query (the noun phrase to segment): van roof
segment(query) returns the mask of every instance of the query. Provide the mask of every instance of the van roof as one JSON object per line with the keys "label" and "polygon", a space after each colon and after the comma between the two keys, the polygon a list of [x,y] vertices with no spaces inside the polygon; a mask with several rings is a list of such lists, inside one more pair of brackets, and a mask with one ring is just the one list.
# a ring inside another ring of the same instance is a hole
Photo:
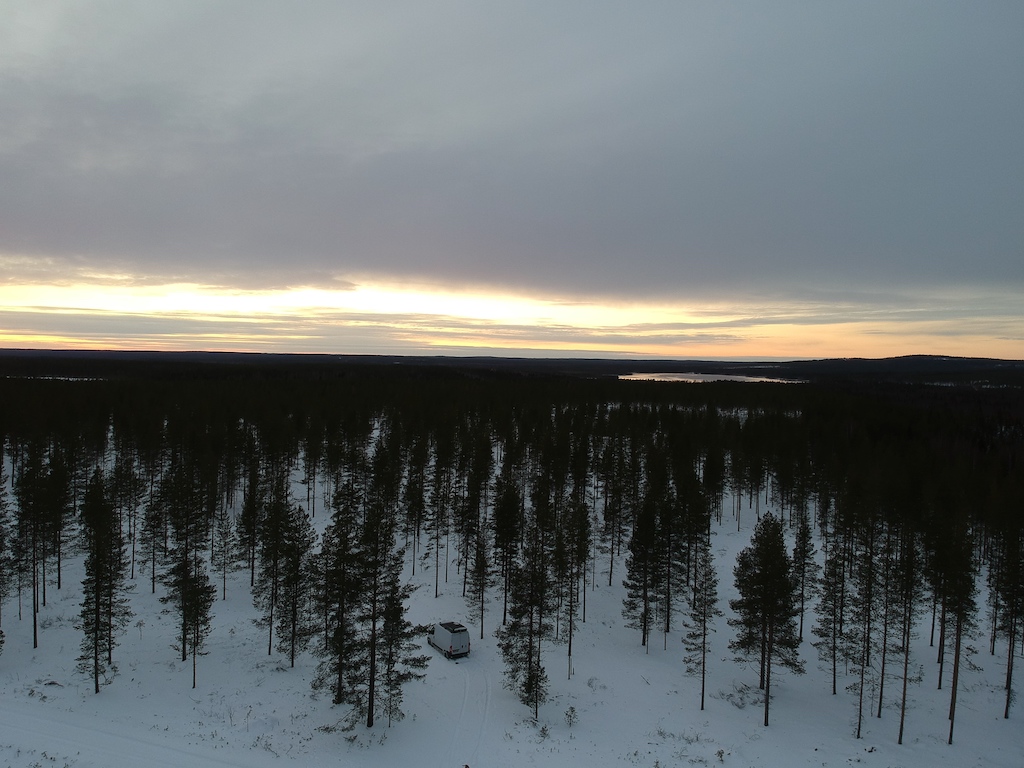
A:
{"label": "van roof", "polygon": [[456,622],[442,622],[441,625],[444,629],[452,633],[463,632],[468,632],[466,627]]}

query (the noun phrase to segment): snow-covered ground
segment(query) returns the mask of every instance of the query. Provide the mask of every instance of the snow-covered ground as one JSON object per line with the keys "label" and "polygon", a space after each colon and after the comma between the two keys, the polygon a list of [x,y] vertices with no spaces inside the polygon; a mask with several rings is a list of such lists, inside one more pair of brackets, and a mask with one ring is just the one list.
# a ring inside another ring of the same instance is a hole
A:
{"label": "snow-covered ground", "polygon": [[[142,573],[131,599],[136,614],[115,653],[121,671],[113,683],[94,696],[90,680],[75,671],[81,633],[73,629],[79,609],[81,562],[68,564],[62,591],[50,587],[42,614],[39,649],[32,650],[30,616],[19,622],[15,600],[2,607],[7,642],[0,659],[0,765],[115,768],[146,766],[406,766],[449,768],[535,765],[592,767],[712,765],[739,766],[976,766],[1018,768],[1024,763],[1024,710],[1002,719],[1005,643],[990,657],[985,640],[962,675],[954,744],[948,747],[949,664],[943,690],[936,690],[938,669],[924,630],[912,657],[923,678],[912,686],[904,746],[896,743],[899,719],[897,681],[890,682],[882,718],[866,717],[863,739],[855,739],[856,696],[846,691],[830,696],[830,677],[819,668],[805,631],[806,676],[780,675],[773,681],[772,725],[765,729],[756,666],[732,661],[726,645],[732,634],[723,617],[714,636],[706,709],[699,710],[699,679],[685,674],[680,632],[653,635],[649,654],[639,645],[639,633],[622,626],[622,563],[611,588],[599,565],[596,586],[588,585],[586,623],[580,626],[574,642],[573,675],[569,678],[565,644],[548,644],[544,659],[551,682],[551,700],[542,707],[539,721],[502,686],[502,663],[493,635],[501,604],[491,604],[484,641],[461,596],[461,583],[453,564],[441,597],[433,598],[433,571],[417,569],[416,579],[428,584],[414,595],[409,616],[416,624],[442,619],[462,620],[474,634],[472,655],[455,663],[423,644],[432,657],[426,679],[406,687],[405,721],[345,732],[338,727],[344,713],[309,688],[316,659],[304,654],[292,670],[280,655],[267,656],[265,632],[255,626],[246,573],[230,579],[227,600],[217,602],[208,655],[199,659],[198,688],[191,688],[191,663],[182,664],[171,647],[174,627]],[[732,569],[736,553],[748,542],[755,515],[744,508],[742,532],[728,516],[712,542],[720,572],[722,605],[732,596]],[[570,729],[564,713],[574,706],[579,721]]]}

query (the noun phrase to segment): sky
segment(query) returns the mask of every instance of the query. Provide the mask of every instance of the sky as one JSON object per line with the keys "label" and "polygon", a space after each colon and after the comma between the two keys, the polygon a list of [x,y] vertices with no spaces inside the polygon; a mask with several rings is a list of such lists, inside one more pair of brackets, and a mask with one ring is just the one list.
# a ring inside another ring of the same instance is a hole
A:
{"label": "sky", "polygon": [[346,353],[770,359],[937,354],[1024,359],[1024,2],[601,2],[340,2],[336,0],[140,3],[135,0],[0,0],[0,347],[213,350]]}

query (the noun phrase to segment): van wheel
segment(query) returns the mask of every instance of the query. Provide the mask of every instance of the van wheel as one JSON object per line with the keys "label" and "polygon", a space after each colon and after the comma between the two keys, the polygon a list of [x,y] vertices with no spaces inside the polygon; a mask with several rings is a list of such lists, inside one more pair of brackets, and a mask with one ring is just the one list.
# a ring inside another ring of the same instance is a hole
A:
{"label": "van wheel", "polygon": [[447,659],[451,659],[451,654],[449,651],[445,651],[444,654]]}

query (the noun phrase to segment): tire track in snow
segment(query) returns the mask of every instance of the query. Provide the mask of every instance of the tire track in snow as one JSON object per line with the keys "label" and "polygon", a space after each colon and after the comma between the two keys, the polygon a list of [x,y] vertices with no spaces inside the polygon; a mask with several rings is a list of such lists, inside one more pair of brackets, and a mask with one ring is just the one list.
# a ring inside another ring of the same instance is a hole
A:
{"label": "tire track in snow", "polygon": [[[463,669],[463,694],[460,711],[453,730],[449,747],[447,763],[448,766],[455,765],[456,757],[456,751],[458,746],[460,733],[465,716],[466,708],[469,692],[469,680],[468,675]],[[461,666],[456,661],[456,665]]]}
{"label": "tire track in snow", "polygon": [[489,712],[491,700],[491,685],[489,675],[485,672],[477,674],[484,678],[484,693],[483,712],[480,724],[477,733],[477,741],[472,756],[474,763],[477,761],[484,734],[489,721]]}
{"label": "tire track in snow", "polygon": [[73,766],[93,766],[107,768],[135,767],[141,765],[163,768],[179,768],[183,765],[200,766],[230,766],[234,768],[243,768],[264,762],[253,755],[237,752],[229,759],[221,758],[204,749],[178,746],[156,739],[150,740],[126,735],[108,727],[114,724],[93,722],[86,717],[57,710],[50,716],[14,707],[5,702],[0,704],[0,715],[6,732],[1,740],[12,742],[10,746],[21,751],[26,760],[34,754],[46,752],[53,758],[56,751]]}
{"label": "tire track in snow", "polygon": [[[457,768],[465,764],[473,765],[477,762],[488,720],[491,696],[491,684],[485,670],[478,665],[464,661],[456,662],[463,676],[463,695],[458,718],[454,725],[446,762],[442,768]],[[473,744],[472,749],[466,749],[469,743]]]}

